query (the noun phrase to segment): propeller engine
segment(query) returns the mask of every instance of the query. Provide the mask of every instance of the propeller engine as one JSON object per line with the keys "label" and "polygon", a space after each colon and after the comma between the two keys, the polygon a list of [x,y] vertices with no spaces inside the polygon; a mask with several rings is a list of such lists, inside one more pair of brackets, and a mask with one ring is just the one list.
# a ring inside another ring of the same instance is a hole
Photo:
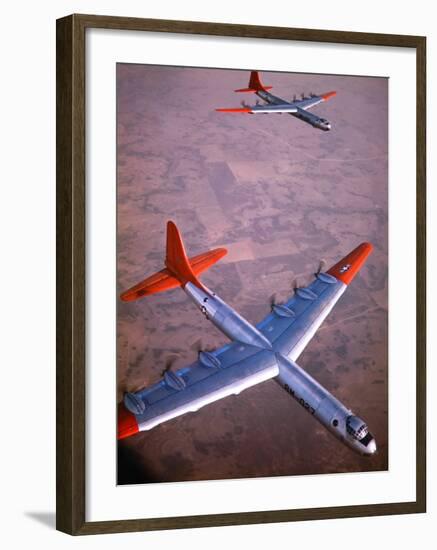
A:
{"label": "propeller engine", "polygon": [[207,346],[203,345],[202,340],[198,339],[191,347],[192,350],[197,351],[198,355],[198,360],[201,364],[203,366],[207,368],[213,368],[217,369],[221,367],[221,361],[216,355],[212,353],[214,349],[212,346]]}
{"label": "propeller engine", "polygon": [[278,316],[284,318],[290,318],[294,316],[295,315],[294,311],[284,304],[278,303],[277,300],[277,296],[275,292],[270,298],[270,304],[272,313],[274,313]]}

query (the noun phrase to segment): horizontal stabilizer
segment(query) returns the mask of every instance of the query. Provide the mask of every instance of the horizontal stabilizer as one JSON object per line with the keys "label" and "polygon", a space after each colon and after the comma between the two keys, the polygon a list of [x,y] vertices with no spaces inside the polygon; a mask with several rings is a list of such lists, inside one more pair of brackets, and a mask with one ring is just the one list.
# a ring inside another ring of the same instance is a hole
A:
{"label": "horizontal stabilizer", "polygon": [[227,254],[227,249],[223,248],[218,248],[189,258],[189,262],[193,271],[195,275],[199,275],[208,269],[222,258]]}
{"label": "horizontal stabilizer", "polygon": [[169,221],[167,225],[167,246],[165,263],[166,267],[162,270],[150,276],[121,294],[120,298],[124,301],[134,301],[143,297],[183,286],[189,281],[202,289],[204,287],[196,277],[208,269],[228,253],[225,248],[217,248],[189,258],[187,257],[181,236],[179,230],[173,222]]}
{"label": "horizontal stabilizer", "polygon": [[133,301],[149,295],[173,289],[178,287],[182,284],[177,279],[170,274],[169,270],[164,269],[148,277],[139,283],[122,293],[120,297],[122,301]]}
{"label": "horizontal stabilizer", "polygon": [[258,91],[262,90],[266,91],[272,89],[272,86],[264,86],[266,87],[256,88],[245,88],[233,90],[236,92],[241,93],[255,93]]}

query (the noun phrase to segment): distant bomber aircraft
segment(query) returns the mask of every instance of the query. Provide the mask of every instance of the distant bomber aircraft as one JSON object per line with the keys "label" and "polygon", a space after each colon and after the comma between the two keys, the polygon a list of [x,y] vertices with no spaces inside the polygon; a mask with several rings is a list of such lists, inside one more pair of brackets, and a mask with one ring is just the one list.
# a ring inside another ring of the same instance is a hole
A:
{"label": "distant bomber aircraft", "polygon": [[310,94],[307,98],[303,93],[300,99],[296,99],[296,95],[290,103],[266,91],[272,88],[272,86],[264,86],[262,85],[257,71],[252,71],[249,82],[249,87],[235,90],[235,92],[252,92],[267,103],[260,105],[258,101],[254,106],[247,105],[243,100],[241,108],[220,108],[215,110],[220,112],[237,113],[262,114],[277,113],[288,113],[320,130],[327,131],[331,130],[331,123],[325,119],[308,112],[309,109],[322,102],[326,101],[337,94],[334,90],[321,95]]}
{"label": "distant bomber aircraft", "polygon": [[167,225],[167,238],[165,268],[121,294],[121,299],[127,302],[180,286],[207,318],[232,341],[215,351],[200,351],[197,360],[188,366],[176,371],[165,369],[162,380],[139,391],[125,393],[118,414],[118,439],[125,438],[143,430],[148,430],[177,416],[196,411],[203,406],[272,378],[338,439],[362,455],[372,455],[377,451],[376,443],[365,422],[340,402],[295,362],[372,251],[370,243],[362,243],[327,272],[323,272],[321,264],[311,284],[304,288],[295,288],[294,295],[282,304],[271,302],[271,312],[258,325],[252,325],[199,280],[198,276],[227,254],[227,249],[219,248],[188,258],[179,231],[174,223],[169,221]]}

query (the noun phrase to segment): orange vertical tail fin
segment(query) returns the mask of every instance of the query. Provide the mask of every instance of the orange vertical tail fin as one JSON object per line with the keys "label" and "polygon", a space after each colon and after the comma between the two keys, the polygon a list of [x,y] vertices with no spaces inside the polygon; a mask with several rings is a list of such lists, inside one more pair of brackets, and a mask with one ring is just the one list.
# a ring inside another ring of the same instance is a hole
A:
{"label": "orange vertical tail fin", "polygon": [[272,86],[264,86],[261,82],[258,71],[251,71],[249,83],[248,88],[244,88],[235,90],[235,92],[251,92],[255,93],[255,92],[263,90],[264,91],[268,90],[272,88]]}
{"label": "orange vertical tail fin", "polygon": [[193,271],[186,253],[180,232],[175,224],[171,220],[167,224],[166,257],[165,262],[166,268],[171,272],[173,276],[177,278],[183,286],[189,281],[200,288],[204,289],[203,285],[199,281]]}

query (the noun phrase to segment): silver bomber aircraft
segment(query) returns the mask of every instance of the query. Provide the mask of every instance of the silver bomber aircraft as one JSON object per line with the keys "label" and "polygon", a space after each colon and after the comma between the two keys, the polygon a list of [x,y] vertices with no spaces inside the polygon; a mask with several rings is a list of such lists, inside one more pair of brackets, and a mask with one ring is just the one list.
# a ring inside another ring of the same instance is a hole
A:
{"label": "silver bomber aircraft", "polygon": [[247,92],[256,94],[261,99],[267,103],[265,104],[248,105],[243,101],[240,108],[219,108],[215,110],[219,112],[258,114],[285,113],[289,114],[309,124],[315,128],[328,132],[331,128],[331,123],[324,118],[319,117],[307,111],[311,108],[327,100],[336,95],[336,91],[332,91],[319,95],[311,94],[307,98],[303,93],[300,100],[294,96],[293,100],[289,102],[272,94],[268,91],[273,86],[263,86],[257,71],[252,71],[250,77],[248,88],[237,89],[235,92]]}
{"label": "silver bomber aircraft", "polygon": [[121,294],[121,299],[128,302],[165,290],[181,287],[207,319],[230,339],[230,343],[213,351],[200,351],[197,361],[177,371],[166,369],[160,381],[139,391],[126,393],[118,411],[118,438],[122,439],[189,412],[194,412],[208,404],[272,378],[309,413],[337,438],[358,453],[369,456],[376,452],[376,443],[365,422],[336,398],[296,363],[297,359],[371,253],[372,245],[364,242],[326,272],[318,271],[309,286],[295,289],[294,294],[284,304],[273,303],[269,314],[258,324],[252,325],[199,280],[198,275],[215,263],[227,253],[227,249],[219,248],[188,259],[178,228],[170,220],[167,225],[167,243],[165,268]]}

